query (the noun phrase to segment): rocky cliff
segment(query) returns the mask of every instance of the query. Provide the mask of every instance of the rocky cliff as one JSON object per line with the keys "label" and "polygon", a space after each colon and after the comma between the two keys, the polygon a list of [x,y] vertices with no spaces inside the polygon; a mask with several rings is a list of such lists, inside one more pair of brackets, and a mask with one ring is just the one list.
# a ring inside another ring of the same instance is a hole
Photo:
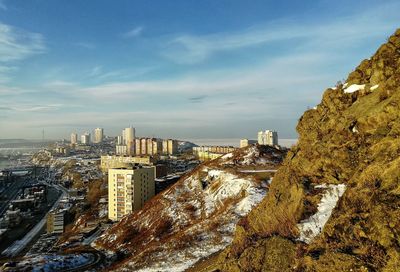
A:
{"label": "rocky cliff", "polygon": [[363,61],[348,77],[345,83],[326,90],[320,104],[316,107],[305,112],[298,124],[299,142],[288,154],[282,167],[278,170],[270,187],[270,191],[261,203],[239,222],[232,245],[219,256],[219,270],[226,271],[400,271],[400,29],[378,49],[372,58]]}

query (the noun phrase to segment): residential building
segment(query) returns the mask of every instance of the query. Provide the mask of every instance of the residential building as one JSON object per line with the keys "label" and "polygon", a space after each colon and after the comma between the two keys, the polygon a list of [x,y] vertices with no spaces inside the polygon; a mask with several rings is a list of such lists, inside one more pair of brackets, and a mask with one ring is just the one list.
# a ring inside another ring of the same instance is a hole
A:
{"label": "residential building", "polygon": [[96,128],[94,131],[94,141],[92,142],[97,143],[101,143],[103,140],[104,136],[104,132],[103,128]]}
{"label": "residential building", "polygon": [[90,144],[90,133],[86,132],[85,134],[81,135],[81,143],[86,145],[89,144]]}
{"label": "residential building", "polygon": [[137,156],[142,154],[141,151],[141,139],[137,138],[135,140],[135,155],[137,155]]}
{"label": "residential building", "polygon": [[78,136],[77,133],[71,133],[70,140],[72,145],[73,144],[77,144],[78,140]]}
{"label": "residential building", "polygon": [[153,155],[153,140],[152,138],[148,138],[146,139],[147,151],[147,155]]}
{"label": "residential building", "polygon": [[127,154],[130,155],[134,155],[135,151],[135,128],[132,127],[126,128],[122,131],[122,138],[123,144],[127,146]]}
{"label": "residential building", "polygon": [[147,139],[145,138],[141,138],[140,141],[141,145],[140,143],[141,149],[141,154],[143,155],[147,154]]}
{"label": "residential building", "polygon": [[225,154],[233,152],[238,148],[236,148],[232,146],[202,146],[198,147],[192,147],[193,153],[198,159],[203,161],[206,160],[210,160],[215,159]]}
{"label": "residential building", "polygon": [[117,168],[109,169],[108,174],[108,218],[114,221],[118,221],[122,219],[122,217],[134,211],[141,209],[146,201],[153,197],[155,193],[155,166],[150,167],[134,166],[133,165],[125,168]]}
{"label": "residential building", "polygon": [[52,234],[62,234],[64,231],[66,213],[64,210],[51,210],[47,215],[47,223],[46,227],[47,233]]}
{"label": "residential building", "polygon": [[257,141],[256,140],[242,139],[240,141],[240,148],[246,147],[253,144],[257,143]]}
{"label": "residential building", "polygon": [[173,155],[177,153],[178,149],[178,141],[176,140],[169,139],[167,140],[168,152],[167,152],[169,155]]}
{"label": "residential building", "polygon": [[168,154],[168,140],[164,139],[163,141],[162,139],[162,154]]}
{"label": "residential building", "polygon": [[157,155],[162,153],[162,143],[161,141],[157,139],[153,139],[152,144],[153,151],[152,152],[153,155]]}
{"label": "residential building", "polygon": [[116,155],[128,155],[128,150],[126,145],[116,145]]}
{"label": "residential building", "polygon": [[270,146],[278,145],[278,135],[276,131],[273,131],[267,130],[264,132],[262,131],[258,132],[258,144],[263,145],[272,145]]}
{"label": "residential building", "polygon": [[123,145],[123,137],[121,136],[117,136],[117,145]]}

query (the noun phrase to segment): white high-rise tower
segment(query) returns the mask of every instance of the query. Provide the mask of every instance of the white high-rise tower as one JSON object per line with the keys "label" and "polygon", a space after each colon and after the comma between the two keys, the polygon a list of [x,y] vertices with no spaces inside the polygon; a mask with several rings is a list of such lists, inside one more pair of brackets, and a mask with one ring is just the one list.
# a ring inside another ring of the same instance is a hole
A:
{"label": "white high-rise tower", "polygon": [[104,136],[104,132],[103,128],[96,128],[94,131],[94,143],[101,143],[103,140]]}

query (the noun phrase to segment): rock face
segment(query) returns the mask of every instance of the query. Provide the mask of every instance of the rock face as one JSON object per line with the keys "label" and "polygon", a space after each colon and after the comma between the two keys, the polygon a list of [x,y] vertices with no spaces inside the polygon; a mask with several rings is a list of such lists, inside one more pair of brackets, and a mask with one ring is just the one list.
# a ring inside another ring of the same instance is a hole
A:
{"label": "rock face", "polygon": [[320,104],[314,109],[306,111],[298,123],[299,142],[288,154],[283,165],[275,175],[268,194],[261,203],[240,221],[236,229],[233,244],[219,256],[219,270],[224,271],[400,271],[400,30],[396,31],[371,59],[365,60],[351,73],[345,83],[326,90]]}
{"label": "rock face", "polygon": [[183,177],[170,188],[155,197],[147,203],[142,210],[131,214],[125,217],[102,235],[95,243],[98,248],[116,253],[121,259],[109,270],[114,271],[183,271],[199,260],[224,249],[231,242],[236,223],[264,198],[268,190],[270,179],[283,160],[286,152],[268,146],[252,146],[245,149],[241,149],[199,166],[191,173]]}

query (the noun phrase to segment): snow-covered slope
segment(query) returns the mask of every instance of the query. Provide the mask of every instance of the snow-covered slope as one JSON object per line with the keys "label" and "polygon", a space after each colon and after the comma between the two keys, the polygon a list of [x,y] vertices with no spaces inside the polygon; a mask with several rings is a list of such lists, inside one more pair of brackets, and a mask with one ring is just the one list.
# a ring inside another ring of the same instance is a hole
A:
{"label": "snow-covered slope", "polygon": [[236,152],[200,166],[189,175],[185,176],[172,187],[149,201],[142,210],[125,217],[122,221],[115,225],[95,242],[97,247],[104,250],[122,253],[124,261],[116,265],[112,270],[165,271],[183,271],[199,260],[223,249],[231,242],[236,223],[261,201],[268,191],[268,183],[272,173],[257,172],[241,173],[238,169],[242,164],[251,165],[252,169],[265,169],[272,170],[277,168],[284,156],[284,152],[270,147],[253,146]]}

